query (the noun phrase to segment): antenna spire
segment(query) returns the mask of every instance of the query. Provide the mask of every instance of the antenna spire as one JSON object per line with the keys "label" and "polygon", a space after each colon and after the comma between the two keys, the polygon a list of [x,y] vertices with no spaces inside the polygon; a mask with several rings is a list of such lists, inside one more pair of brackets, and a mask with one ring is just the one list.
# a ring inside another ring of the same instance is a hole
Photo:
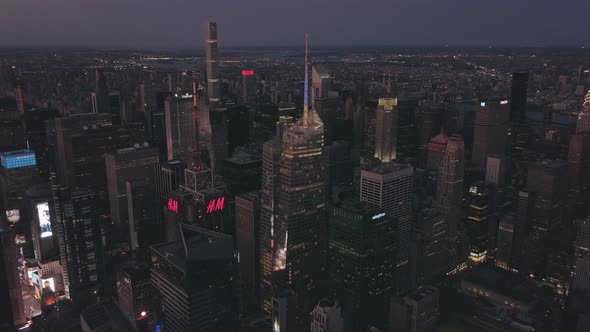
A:
{"label": "antenna spire", "polygon": [[309,86],[308,67],[308,35],[306,32],[305,37],[305,63],[304,67],[305,69],[304,90],[304,112],[303,117],[304,117],[303,121],[306,126],[308,122],[309,104],[309,100],[308,102],[309,97],[308,84]]}

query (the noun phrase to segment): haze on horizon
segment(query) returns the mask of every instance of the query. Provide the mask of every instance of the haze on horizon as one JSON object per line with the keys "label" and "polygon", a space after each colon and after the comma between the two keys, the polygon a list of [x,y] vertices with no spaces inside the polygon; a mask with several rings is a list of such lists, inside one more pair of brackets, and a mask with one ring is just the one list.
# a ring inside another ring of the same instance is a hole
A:
{"label": "haze on horizon", "polygon": [[159,1],[153,0],[4,0],[0,14],[0,46],[74,46],[136,48],[202,48],[204,44],[204,23],[208,20],[218,21],[220,47],[302,45],[304,32],[310,32],[314,45],[470,45],[531,46],[590,46],[590,35],[588,20],[590,1],[586,0],[371,0],[301,0],[297,1],[255,0],[246,1],[232,0],[198,1],[176,0]]}

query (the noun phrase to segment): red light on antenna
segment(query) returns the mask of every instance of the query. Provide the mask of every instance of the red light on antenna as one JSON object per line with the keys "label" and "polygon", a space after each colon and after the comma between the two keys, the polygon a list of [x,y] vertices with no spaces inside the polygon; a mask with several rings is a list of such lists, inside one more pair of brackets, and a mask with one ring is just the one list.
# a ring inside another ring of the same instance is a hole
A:
{"label": "red light on antenna", "polygon": [[252,70],[243,70],[242,73],[243,76],[252,76],[254,75],[254,71]]}

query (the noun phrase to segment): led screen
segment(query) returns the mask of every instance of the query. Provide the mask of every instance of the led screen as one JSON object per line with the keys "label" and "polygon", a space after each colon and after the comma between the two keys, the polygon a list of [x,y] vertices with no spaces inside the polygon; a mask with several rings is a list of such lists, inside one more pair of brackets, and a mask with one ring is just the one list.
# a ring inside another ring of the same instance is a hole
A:
{"label": "led screen", "polygon": [[55,292],[55,289],[54,278],[52,277],[47,279],[42,279],[42,287],[45,288],[49,288],[50,290]]}
{"label": "led screen", "polygon": [[17,209],[6,210],[6,214],[8,221],[9,222],[13,224],[18,223],[20,220],[20,211]]}
{"label": "led screen", "polygon": [[45,203],[40,203],[36,205],[37,209],[39,221],[39,223],[41,231],[41,238],[48,237],[52,236],[52,232],[50,218],[49,207],[48,202],[43,202]]}

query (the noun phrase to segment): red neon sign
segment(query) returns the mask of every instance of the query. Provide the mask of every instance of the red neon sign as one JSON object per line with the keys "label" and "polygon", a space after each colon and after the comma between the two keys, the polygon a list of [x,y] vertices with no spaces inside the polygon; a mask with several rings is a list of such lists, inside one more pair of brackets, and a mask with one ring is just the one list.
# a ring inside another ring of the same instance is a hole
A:
{"label": "red neon sign", "polygon": [[243,70],[242,73],[243,76],[252,76],[254,75],[254,71],[252,70]]}
{"label": "red neon sign", "polygon": [[173,212],[178,213],[178,201],[174,199],[170,198],[168,200],[168,205],[167,203],[168,210],[172,211]]}
{"label": "red neon sign", "polygon": [[208,204],[206,212],[209,214],[218,211],[222,211],[224,208],[225,197],[220,197],[216,199],[211,199]]}

